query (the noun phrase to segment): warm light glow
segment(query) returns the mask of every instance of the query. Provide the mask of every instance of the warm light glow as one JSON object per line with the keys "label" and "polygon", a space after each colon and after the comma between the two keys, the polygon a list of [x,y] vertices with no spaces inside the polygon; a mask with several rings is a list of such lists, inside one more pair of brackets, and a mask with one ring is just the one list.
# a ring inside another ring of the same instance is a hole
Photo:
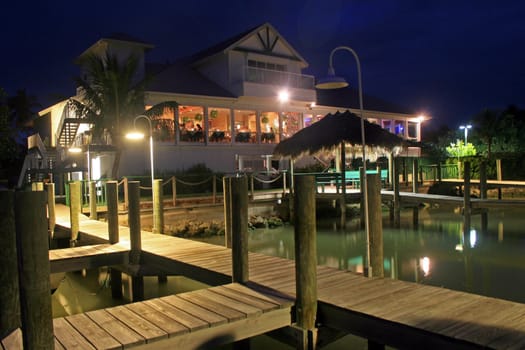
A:
{"label": "warm light glow", "polygon": [[417,119],[418,119],[418,123],[419,121],[420,123],[424,121],[425,120],[425,116],[423,115],[419,115]]}
{"label": "warm light glow", "polygon": [[463,126],[465,125],[461,125],[459,128],[463,130],[464,129],[471,129],[472,127],[472,125],[468,124],[470,125]]}
{"label": "warm light glow", "polygon": [[68,152],[73,153],[81,153],[82,151],[83,150],[79,147],[72,147],[68,149]]}
{"label": "warm light glow", "polygon": [[92,178],[93,180],[97,180],[101,178],[101,160],[100,156],[98,156],[92,159],[92,165],[91,169],[92,173]]}
{"label": "warm light glow", "polygon": [[429,274],[430,268],[430,259],[427,257],[422,257],[424,258],[420,259],[420,265],[422,270],[424,274],[424,276],[427,276]]}
{"label": "warm light glow", "polygon": [[456,244],[455,250],[461,252],[463,251],[463,245],[461,244]]}
{"label": "warm light glow", "polygon": [[143,139],[144,138],[144,134],[140,132],[136,131],[134,131],[126,134],[126,138],[128,139],[135,140]]}
{"label": "warm light glow", "polygon": [[316,106],[316,102],[311,102],[309,106],[311,108],[317,107]]}
{"label": "warm light glow", "polygon": [[475,247],[477,240],[477,234],[476,230],[473,229],[471,230],[470,231],[469,239],[470,243],[470,247],[473,248]]}
{"label": "warm light glow", "polygon": [[289,92],[285,90],[281,90],[278,95],[278,98],[280,102],[287,102],[289,99]]}

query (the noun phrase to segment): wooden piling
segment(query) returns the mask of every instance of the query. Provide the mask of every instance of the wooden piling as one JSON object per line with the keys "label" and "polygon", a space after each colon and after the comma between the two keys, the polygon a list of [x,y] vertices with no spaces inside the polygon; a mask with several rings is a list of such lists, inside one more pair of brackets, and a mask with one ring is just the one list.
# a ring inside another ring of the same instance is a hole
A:
{"label": "wooden piling", "polygon": [[216,202],[217,190],[217,186],[216,181],[217,181],[215,173],[212,177],[212,204],[215,204]]}
{"label": "wooden piling", "polygon": [[152,185],[153,197],[153,227],[152,232],[154,233],[163,234],[164,230],[164,224],[163,201],[163,192],[162,179],[155,179]]}
{"label": "wooden piling", "polygon": [[294,180],[295,206],[296,219],[294,227],[295,251],[296,297],[296,323],[297,327],[303,330],[302,341],[299,342],[298,347],[304,349],[311,348],[315,348],[315,322],[317,310],[317,254],[316,235],[315,180],[314,176],[295,176]]}
{"label": "wooden piling", "polygon": [[69,183],[69,191],[70,215],[71,231],[70,240],[70,244],[72,247],[76,246],[78,237],[79,229],[79,219],[81,212],[81,183],[78,181]]}
{"label": "wooden piling", "polygon": [[23,335],[24,349],[52,349],[54,343],[50,287],[50,270],[47,227],[46,202],[46,194],[38,190],[38,192],[16,192],[15,197],[15,221],[18,251],[21,320]]}
{"label": "wooden piling", "polygon": [[56,225],[56,221],[55,198],[55,184],[51,182],[46,184],[47,197],[47,201],[48,219],[49,239],[52,240],[54,235],[54,230]]}
{"label": "wooden piling", "polygon": [[413,193],[418,193],[418,184],[419,186],[418,179],[418,173],[419,175],[418,168],[418,159],[414,157],[412,161],[412,189]]}
{"label": "wooden piling", "polygon": [[[486,161],[481,161],[479,170],[480,174],[480,198],[483,199],[487,199],[487,166]],[[481,213],[481,226],[482,232],[486,233],[487,232],[488,224],[488,210],[482,210]]]}
{"label": "wooden piling", "polygon": [[399,162],[398,158],[393,158],[393,184],[394,200],[393,198],[394,225],[395,229],[400,227],[400,200],[399,189],[400,185],[399,180]]}
{"label": "wooden piling", "polygon": [[246,176],[237,176],[235,177],[230,177],[231,185],[231,211],[232,221],[231,225],[232,229],[232,282],[245,283],[249,281],[248,248],[248,189]]}
{"label": "wooden piling", "polygon": [[96,182],[94,181],[90,181],[89,184],[89,195],[90,219],[95,220],[97,220],[97,199],[96,186]]}
{"label": "wooden piling", "polygon": [[109,244],[114,244],[119,242],[119,231],[118,208],[118,185],[117,181],[107,181],[106,184],[107,217],[109,240]]}
{"label": "wooden piling", "polygon": [[20,312],[19,287],[18,268],[17,262],[18,258],[16,243],[15,214],[14,210],[15,204],[15,195],[13,191],[9,190],[2,190],[0,193],[0,237],[3,237],[0,241],[0,265],[2,268],[0,275],[0,339],[3,339],[14,330],[21,327]]}
{"label": "wooden piling", "polygon": [[172,205],[175,206],[176,206],[176,196],[177,198],[176,191],[176,177],[174,176],[173,175],[171,179],[172,191]]}
{"label": "wooden piling", "polygon": [[372,275],[368,277],[384,277],[383,258],[383,239],[382,220],[381,197],[381,182],[380,173],[376,174],[367,174],[368,207],[369,225],[370,265],[372,269]]}
{"label": "wooden piling", "polygon": [[[140,206],[140,181],[128,181],[128,194],[129,198],[128,217],[128,223],[130,235],[130,256],[129,260],[131,265],[140,265],[141,245],[141,229]],[[139,275],[131,276],[132,301],[139,301],[144,299],[144,287],[143,276]]]}
{"label": "wooden piling", "polygon": [[226,175],[223,179],[223,197],[224,211],[225,233],[225,246],[231,249],[232,233],[232,222],[231,209],[232,211],[231,204],[231,177],[226,177]]}
{"label": "wooden piling", "polygon": [[466,233],[470,231],[471,221],[471,201],[470,186],[471,188],[470,179],[470,162],[465,160],[464,165],[464,206],[463,210],[464,220],[464,232]]}

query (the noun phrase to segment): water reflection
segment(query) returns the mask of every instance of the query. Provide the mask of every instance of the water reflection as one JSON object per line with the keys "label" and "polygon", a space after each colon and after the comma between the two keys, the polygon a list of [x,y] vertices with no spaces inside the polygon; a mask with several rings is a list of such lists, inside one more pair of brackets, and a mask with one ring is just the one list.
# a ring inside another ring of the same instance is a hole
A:
{"label": "water reflection", "polygon": [[[487,230],[482,233],[480,216],[473,216],[470,230],[464,234],[463,225],[463,217],[449,209],[423,208],[419,214],[419,226],[415,230],[412,226],[412,210],[402,213],[401,229],[391,229],[386,212],[384,219],[384,272],[386,277],[438,286],[521,302],[525,302],[525,281],[519,278],[525,271],[525,237],[521,228],[525,218],[520,210],[490,211]],[[366,237],[357,220],[350,220],[343,231],[333,227],[336,220],[318,221],[318,263],[340,269],[363,272]],[[250,233],[250,251],[292,259],[294,255],[293,238],[293,227],[289,226],[280,229],[258,230]],[[222,244],[222,238],[218,238],[216,244]]]}

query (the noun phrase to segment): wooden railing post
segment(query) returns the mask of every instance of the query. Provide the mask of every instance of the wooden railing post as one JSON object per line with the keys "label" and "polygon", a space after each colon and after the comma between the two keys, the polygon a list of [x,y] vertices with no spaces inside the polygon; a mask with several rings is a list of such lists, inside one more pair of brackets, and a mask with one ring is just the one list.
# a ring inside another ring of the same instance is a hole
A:
{"label": "wooden railing post", "polygon": [[76,246],[78,237],[79,229],[79,219],[81,212],[81,184],[78,180],[73,182],[69,183],[69,190],[70,216],[70,223],[71,231],[70,240],[70,244],[72,247]]}
{"label": "wooden railing post", "polygon": [[253,201],[255,197],[254,194],[254,176],[252,173],[250,176],[250,192],[251,198]]}
{"label": "wooden railing post", "polygon": [[393,190],[394,194],[393,203],[393,209],[394,225],[395,229],[400,227],[400,205],[401,207],[400,200],[399,189],[400,185],[399,180],[399,158],[393,158]]}
{"label": "wooden railing post", "polygon": [[[479,170],[480,174],[480,198],[483,199],[487,199],[487,165],[486,161],[481,161]],[[488,217],[487,210],[482,210],[481,215],[481,224],[482,230],[485,234],[487,232],[488,222]]]}
{"label": "wooden railing post", "polygon": [[17,192],[15,196],[15,223],[17,239],[20,288],[21,323],[22,327],[24,349],[52,349],[54,345],[52,311],[50,289],[50,268],[48,242],[46,206],[46,194],[38,190],[38,192]]}
{"label": "wooden railing post", "polygon": [[124,198],[124,210],[127,210],[129,205],[128,185],[128,179],[129,178],[125,177],[123,179]]}
{"label": "wooden railing post", "polygon": [[153,214],[153,227],[152,232],[154,233],[163,234],[164,228],[164,224],[163,201],[163,192],[162,179],[155,179],[152,184]]}
{"label": "wooden railing post", "polygon": [[52,240],[54,235],[54,230],[56,225],[56,221],[55,198],[55,184],[51,182],[46,184],[47,195],[47,199],[48,219],[49,239]]}
{"label": "wooden railing post", "polygon": [[[140,206],[140,181],[128,181],[129,208],[128,209],[128,223],[130,235],[130,254],[129,261],[131,265],[140,265],[141,245],[141,229]],[[139,301],[144,299],[144,283],[142,275],[131,276],[132,284],[132,302]]]}
{"label": "wooden railing post", "polygon": [[231,201],[231,177],[223,176],[223,197],[224,211],[225,233],[225,245],[227,248],[231,248],[232,234],[232,217],[231,212],[232,214]]}
{"label": "wooden railing post", "polygon": [[295,248],[296,302],[296,324],[303,336],[298,337],[299,342],[297,348],[302,349],[315,349],[316,337],[315,322],[317,310],[317,261],[316,228],[315,189],[315,176],[295,176],[294,180],[295,218],[294,230]]}
{"label": "wooden railing post", "polygon": [[0,237],[2,237],[0,260],[0,265],[2,268],[2,273],[0,273],[0,339],[3,339],[14,330],[21,327],[20,314],[19,283],[18,268],[17,262],[18,258],[16,243],[15,212],[14,213],[15,203],[15,195],[13,191],[9,190],[2,190],[0,193]]}
{"label": "wooden railing post", "polygon": [[[109,240],[109,244],[114,244],[119,242],[119,232],[118,209],[118,181],[106,181],[107,216]],[[122,298],[123,295],[122,290],[122,273],[118,270],[112,267],[110,270],[112,298]]]}
{"label": "wooden railing post", "polygon": [[418,179],[418,173],[419,175],[418,168],[418,162],[417,158],[413,158],[412,167],[412,189],[413,193],[417,193],[418,191],[418,184],[419,186]]}
{"label": "wooden railing post", "polygon": [[463,211],[464,219],[464,232],[467,233],[470,231],[471,217],[471,209],[470,186],[471,188],[470,179],[471,176],[470,171],[470,162],[465,160],[464,165],[464,207]]}
{"label": "wooden railing post", "polygon": [[381,198],[381,182],[380,173],[376,174],[367,174],[367,183],[369,226],[370,262],[372,270],[372,276],[368,277],[384,277],[383,258],[383,236],[382,221]]}
{"label": "wooden railing post", "polygon": [[216,202],[217,188],[216,181],[216,177],[215,173],[212,177],[212,204],[215,204]]}
{"label": "wooden railing post", "polygon": [[174,176],[173,175],[171,179],[172,181],[172,202],[173,206],[176,206],[176,177]]}
{"label": "wooden railing post", "polygon": [[89,199],[90,215],[90,219],[95,220],[97,220],[97,199],[96,186],[96,182],[94,181],[90,181],[89,184]]}
{"label": "wooden railing post", "polygon": [[232,278],[233,282],[244,283],[248,282],[249,278],[248,251],[248,196],[247,177],[243,176],[230,177],[231,185],[231,200],[232,232]]}

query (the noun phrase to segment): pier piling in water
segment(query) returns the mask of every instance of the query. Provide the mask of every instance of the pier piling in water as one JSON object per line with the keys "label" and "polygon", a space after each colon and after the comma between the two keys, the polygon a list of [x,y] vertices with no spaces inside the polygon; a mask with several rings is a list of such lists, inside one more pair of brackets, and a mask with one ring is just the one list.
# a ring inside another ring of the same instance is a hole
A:
{"label": "pier piling in water", "polygon": [[248,282],[249,278],[248,251],[248,184],[246,176],[239,176],[237,177],[230,177],[231,188],[231,215],[236,218],[231,222],[232,234],[231,240],[232,250],[232,282],[244,283]]}
{"label": "pier piling in water", "polygon": [[[140,257],[142,248],[141,241],[141,230],[140,207],[140,181],[128,181],[128,196],[129,200],[128,207],[128,222],[130,237],[130,254],[129,261],[131,265],[140,265]],[[131,276],[132,302],[144,300],[144,283],[142,275]]]}

